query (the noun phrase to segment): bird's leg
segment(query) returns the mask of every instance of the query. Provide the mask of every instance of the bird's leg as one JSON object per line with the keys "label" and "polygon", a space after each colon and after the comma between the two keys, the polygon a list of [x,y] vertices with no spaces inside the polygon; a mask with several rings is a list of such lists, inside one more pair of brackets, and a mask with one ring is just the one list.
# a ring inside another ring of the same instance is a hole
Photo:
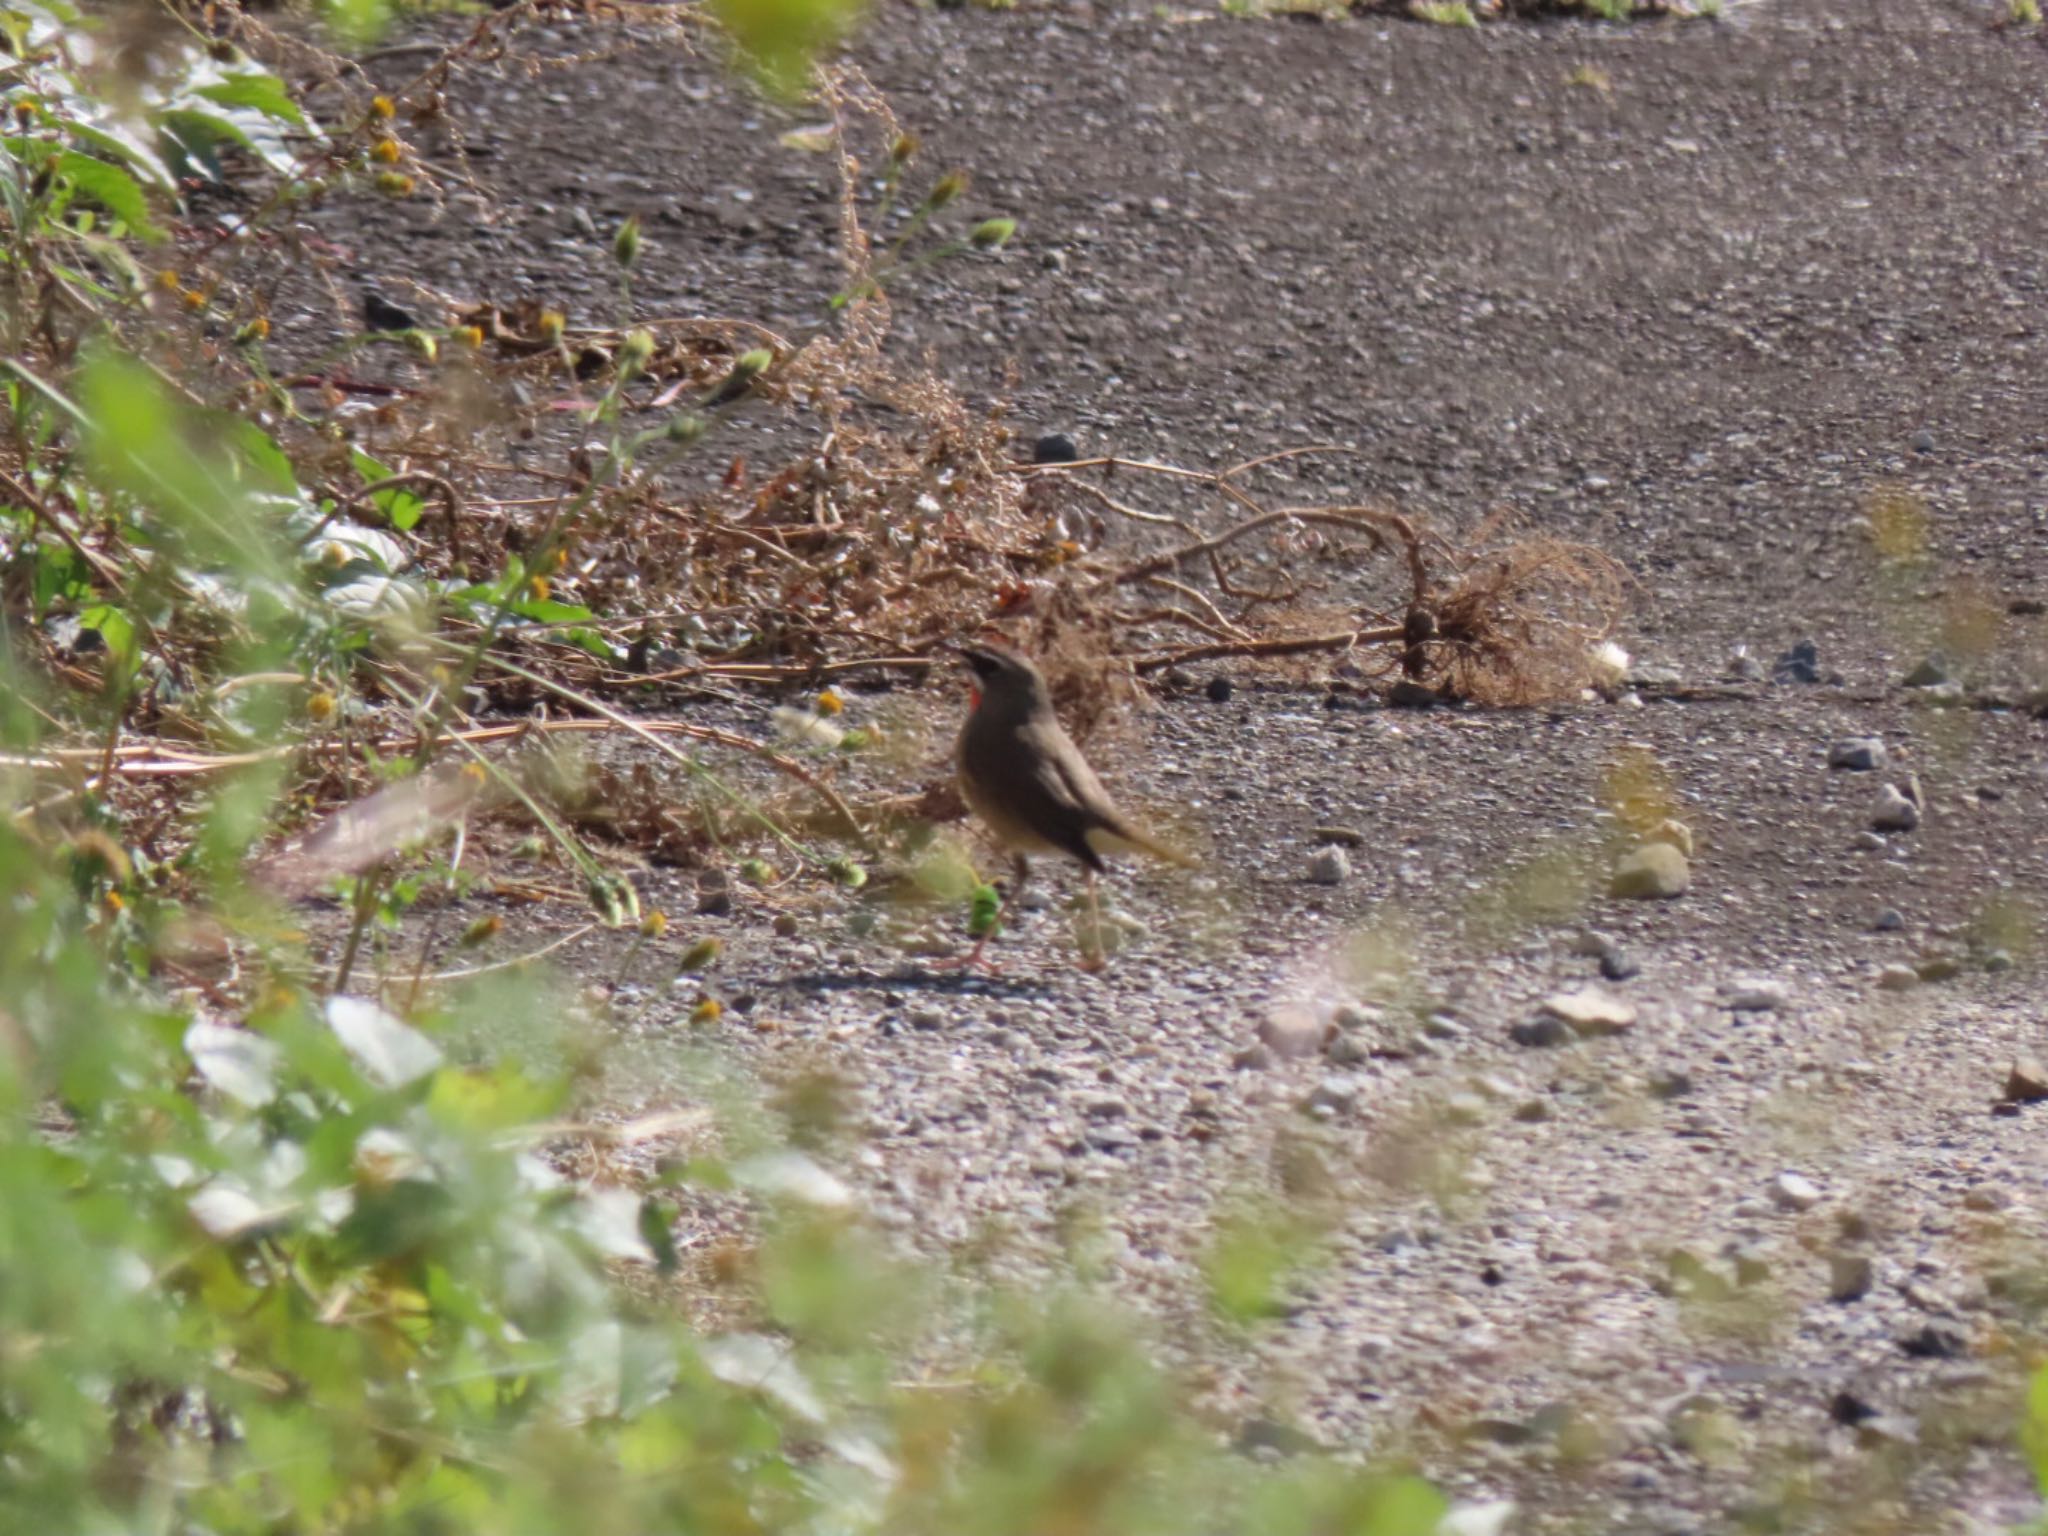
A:
{"label": "bird's leg", "polygon": [[984,959],[984,952],[989,942],[1001,928],[1003,914],[1025,885],[1029,874],[1028,860],[1022,853],[1013,855],[1014,882],[1010,891],[1003,895],[987,926],[978,938],[969,954],[957,959],[939,962],[938,969],[979,969],[992,973],[999,969],[995,962]]}
{"label": "bird's leg", "polygon": [[1107,965],[1107,954],[1103,939],[1096,871],[1089,869],[1085,876],[1088,929],[1082,944],[1082,956],[1079,962],[1080,968],[1087,971],[1099,971]]}

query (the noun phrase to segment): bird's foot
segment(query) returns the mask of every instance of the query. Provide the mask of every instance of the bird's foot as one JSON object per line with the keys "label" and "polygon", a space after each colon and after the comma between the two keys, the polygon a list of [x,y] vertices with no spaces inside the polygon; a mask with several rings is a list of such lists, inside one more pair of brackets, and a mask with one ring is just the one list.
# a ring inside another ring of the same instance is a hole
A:
{"label": "bird's foot", "polygon": [[941,971],[978,971],[990,975],[1001,974],[1000,963],[986,955],[988,937],[984,936],[966,955],[932,961],[932,968]]}

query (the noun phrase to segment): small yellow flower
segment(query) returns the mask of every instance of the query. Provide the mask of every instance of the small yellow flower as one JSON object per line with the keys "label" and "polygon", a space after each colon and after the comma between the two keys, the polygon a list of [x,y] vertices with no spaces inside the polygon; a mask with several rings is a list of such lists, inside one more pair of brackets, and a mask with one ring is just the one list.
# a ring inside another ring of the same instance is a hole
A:
{"label": "small yellow flower", "polygon": [[103,900],[105,908],[109,915],[119,914],[125,907],[125,902],[118,891],[109,890],[104,895]]}
{"label": "small yellow flower", "polygon": [[207,295],[203,291],[196,289],[185,289],[181,295],[181,300],[185,307],[194,311],[203,311],[208,305],[209,301]]}
{"label": "small yellow flower", "polygon": [[551,583],[547,577],[540,575],[534,575],[529,580],[530,591],[534,599],[538,601],[547,601],[551,591]]}
{"label": "small yellow flower", "polygon": [[480,327],[472,325],[457,328],[453,337],[466,347],[479,350],[484,344],[484,333]]}
{"label": "small yellow flower", "polygon": [[396,116],[396,105],[390,97],[381,94],[374,97],[370,105],[370,113],[373,118],[388,121]]}
{"label": "small yellow flower", "polygon": [[399,141],[387,136],[376,141],[371,150],[371,155],[374,160],[387,166],[399,164],[403,151]]}
{"label": "small yellow flower", "polygon": [[837,716],[843,712],[844,702],[841,696],[833,689],[827,688],[817,696],[816,706],[819,713],[826,716]]}
{"label": "small yellow flower", "polygon": [[175,270],[169,268],[159,269],[155,279],[157,286],[167,292],[176,293],[182,290],[182,280]]}
{"label": "small yellow flower", "polygon": [[333,718],[337,709],[337,701],[333,692],[322,690],[311,695],[307,700],[306,709],[308,717],[316,723],[325,723]]}
{"label": "small yellow flower", "polygon": [[718,1022],[724,1011],[721,1002],[714,998],[705,998],[695,1005],[689,1016],[689,1022],[696,1026],[709,1025]]}
{"label": "small yellow flower", "polygon": [[480,787],[487,782],[488,776],[486,771],[482,764],[472,761],[464,765],[461,771],[462,777],[470,782],[472,787]]}
{"label": "small yellow flower", "polygon": [[565,547],[557,547],[549,556],[546,563],[551,572],[558,573],[566,569],[569,562],[568,552]]}
{"label": "small yellow flower", "polygon": [[538,333],[541,339],[550,343],[560,342],[565,332],[566,326],[565,316],[559,311],[547,310],[541,313],[538,320]]}
{"label": "small yellow flower", "polygon": [[644,916],[640,925],[640,934],[646,938],[659,938],[664,934],[668,925],[668,919],[661,909],[652,909]]}
{"label": "small yellow flower", "polygon": [[266,317],[258,316],[245,323],[236,331],[235,340],[242,344],[252,344],[266,340],[270,332],[270,324]]}
{"label": "small yellow flower", "polygon": [[408,196],[415,190],[416,182],[412,176],[396,171],[383,171],[376,177],[376,185],[379,191],[389,196],[400,197]]}

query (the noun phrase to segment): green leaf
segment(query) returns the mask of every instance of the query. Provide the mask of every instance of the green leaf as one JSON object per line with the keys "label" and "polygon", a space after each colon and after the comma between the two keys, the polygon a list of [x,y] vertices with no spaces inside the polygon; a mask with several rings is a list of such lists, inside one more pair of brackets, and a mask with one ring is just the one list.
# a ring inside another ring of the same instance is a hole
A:
{"label": "green leaf", "polygon": [[273,118],[301,127],[307,126],[306,119],[282,82],[274,75],[259,72],[234,75],[219,83],[197,87],[195,94],[225,106],[248,108]]}
{"label": "green leaf", "polygon": [[587,607],[565,603],[551,599],[529,599],[511,605],[510,614],[536,622],[549,623],[572,622],[591,619],[593,615]]}
{"label": "green leaf", "polygon": [[127,223],[137,236],[151,244],[166,238],[150,221],[147,200],[141,185],[131,174],[115,165],[72,151],[60,152],[55,161],[57,173],[69,180],[76,193],[94,201]]}
{"label": "green leaf", "polygon": [[68,131],[77,142],[100,152],[104,157],[123,162],[163,192],[170,193],[176,190],[176,178],[160,154],[136,135],[125,128],[100,126],[74,121],[68,125]]}
{"label": "green leaf", "polygon": [[[396,530],[408,531],[418,523],[426,507],[425,499],[401,485],[372,494],[370,501]],[[372,484],[392,477],[393,471],[360,449],[353,449],[351,456],[355,467],[366,483]]]}
{"label": "green leaf", "polygon": [[226,179],[218,152],[226,144],[255,154],[255,147],[248,133],[228,119],[194,109],[181,109],[164,113],[159,121],[159,132],[170,148],[174,169],[218,182]]}
{"label": "green leaf", "polygon": [[135,656],[135,629],[132,621],[123,611],[110,605],[101,604],[85,609],[79,616],[81,628],[93,630],[101,635],[109,652],[118,662],[125,663]]}
{"label": "green leaf", "polygon": [[2020,1433],[2021,1442],[2042,1493],[2048,1496],[2048,1366],[2035,1371],[2029,1387]]}

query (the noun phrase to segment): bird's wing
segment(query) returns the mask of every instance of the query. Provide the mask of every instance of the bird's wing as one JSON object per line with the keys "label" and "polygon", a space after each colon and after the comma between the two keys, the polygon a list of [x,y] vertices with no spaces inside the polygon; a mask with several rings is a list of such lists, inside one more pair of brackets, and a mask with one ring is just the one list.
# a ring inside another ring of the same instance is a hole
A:
{"label": "bird's wing", "polygon": [[[1080,824],[1091,855],[1123,848],[1139,850],[1180,865],[1193,866],[1194,859],[1161,843],[1131,823],[1116,806],[1109,793],[1062,728],[1054,726],[1049,733],[1031,725],[1026,732],[1049,736],[1056,734],[1058,742],[1042,741],[1044,749],[1034,754],[1049,793],[1062,804],[1071,807],[1067,818]],[[1085,862],[1095,865],[1099,858],[1092,857]]]}

